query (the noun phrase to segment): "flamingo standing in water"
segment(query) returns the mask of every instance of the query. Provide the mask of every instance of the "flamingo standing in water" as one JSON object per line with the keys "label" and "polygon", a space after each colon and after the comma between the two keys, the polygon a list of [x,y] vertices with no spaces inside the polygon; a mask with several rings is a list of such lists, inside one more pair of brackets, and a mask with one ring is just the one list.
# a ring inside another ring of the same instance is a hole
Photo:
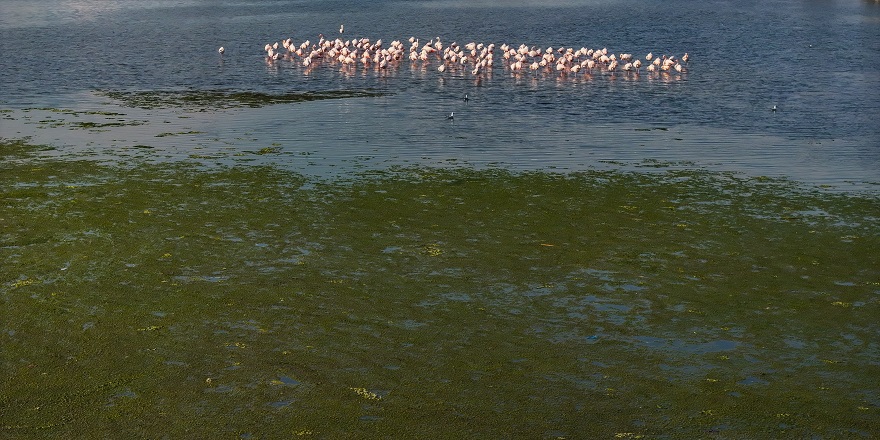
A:
{"label": "flamingo standing in water", "polygon": [[[324,63],[348,66],[361,62],[366,67],[373,66],[377,69],[398,69],[401,61],[409,58],[414,68],[421,62],[437,60],[436,73],[469,72],[475,76],[491,73],[496,45],[473,42],[460,45],[454,41],[444,44],[439,36],[422,45],[414,36],[409,38],[409,52],[401,41],[392,41],[386,49],[380,39],[373,43],[367,38],[345,40],[341,37],[330,40],[319,34],[319,41],[314,45],[308,40],[296,45],[291,38],[264,45],[268,62],[283,59],[293,61],[308,69]],[[685,53],[679,61],[675,57],[650,53],[640,59],[630,53],[613,53],[607,49],[569,48],[564,46],[541,48],[521,44],[518,48],[501,43],[501,65],[515,74],[528,68],[532,71],[535,78],[542,75],[555,76],[549,74],[554,67],[561,78],[569,75],[573,78],[597,69],[608,72],[612,77],[618,73],[639,75],[641,66],[646,66],[648,73],[672,71],[682,73],[688,73],[689,54]],[[222,57],[225,52],[225,48],[219,46],[218,51]],[[341,23],[339,30],[342,35],[345,30]],[[451,113],[448,119],[452,120],[455,116]],[[286,52],[280,52],[282,45]]]}

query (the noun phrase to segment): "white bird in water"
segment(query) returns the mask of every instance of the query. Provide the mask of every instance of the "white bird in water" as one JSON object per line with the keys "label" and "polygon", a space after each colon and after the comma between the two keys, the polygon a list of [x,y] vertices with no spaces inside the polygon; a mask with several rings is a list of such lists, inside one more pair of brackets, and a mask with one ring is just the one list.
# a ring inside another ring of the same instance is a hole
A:
{"label": "white bird in water", "polygon": [[529,67],[535,74],[536,78],[537,76],[537,71],[540,67],[539,63],[537,62],[533,62]]}
{"label": "white bird in water", "polygon": [[453,120],[454,122],[454,112],[452,112],[445,118],[448,120]]}
{"label": "white bird in water", "polygon": [[469,100],[468,94],[465,94],[463,100],[466,104]]}
{"label": "white bird in water", "polygon": [[[534,77],[549,77],[559,79],[579,77],[578,73],[592,72],[596,69],[615,73],[619,70],[625,77],[637,79],[641,66],[645,65],[650,73],[673,70],[684,73],[690,57],[686,52],[680,62],[673,56],[649,53],[641,59],[632,53],[613,53],[606,48],[597,49],[566,47],[565,46],[541,48],[522,44],[517,47],[506,44],[500,44],[501,56],[496,60],[495,43],[470,42],[461,44],[453,41],[443,45],[441,38],[437,37],[423,44],[416,37],[409,37],[410,46],[408,51],[403,42],[395,40],[385,47],[380,39],[373,42],[367,38],[345,40],[341,37],[331,40],[319,33],[319,41],[313,45],[308,39],[297,46],[290,38],[283,40],[284,52],[279,51],[279,42],[265,44],[267,62],[283,60],[302,65],[307,69],[327,64],[345,68],[347,72],[359,68],[356,64],[363,64],[364,69],[394,71],[406,65],[423,71],[432,64],[436,73],[479,77],[492,75],[493,67],[499,65],[516,77],[526,69],[531,70]],[[467,103],[470,97],[466,94],[458,98]],[[222,57],[226,49],[221,47],[217,49]],[[344,24],[340,24],[339,33],[344,34]],[[451,114],[446,119],[453,120],[455,115]],[[403,63],[407,59],[412,63]]]}
{"label": "white bird in water", "polygon": [[771,109],[772,112],[776,112],[777,110],[777,105],[776,107],[775,103]]}
{"label": "white bird in water", "polygon": [[221,46],[218,50],[219,54],[222,55],[224,54],[225,50],[225,48]]}

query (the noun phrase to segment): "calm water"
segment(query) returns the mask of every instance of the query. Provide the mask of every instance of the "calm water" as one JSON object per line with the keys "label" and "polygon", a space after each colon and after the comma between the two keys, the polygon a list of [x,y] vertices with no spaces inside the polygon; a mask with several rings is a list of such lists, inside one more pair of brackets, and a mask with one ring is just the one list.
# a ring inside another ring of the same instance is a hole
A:
{"label": "calm water", "polygon": [[[656,2],[617,0],[538,2],[422,1],[372,2],[368,8],[357,2],[216,1],[14,1],[0,3],[0,105],[8,109],[48,107],[119,112],[148,124],[107,132],[37,129],[18,113],[0,122],[3,138],[31,136],[37,141],[112,155],[128,145],[150,145],[155,156],[188,157],[195,151],[215,155],[274,145],[291,156],[271,159],[301,171],[321,173],[350,161],[499,164],[514,168],[591,168],[612,161],[632,163],[648,159],[775,176],[841,188],[874,189],[880,174],[880,5],[868,1]],[[306,75],[301,65],[284,62],[267,65],[262,46],[286,38],[316,41],[318,33],[335,36],[340,23],[346,24],[346,36],[394,39],[441,37],[445,41],[607,48],[614,53],[692,55],[686,75],[596,75],[576,80],[512,75],[501,66],[478,79],[469,74],[413,69],[406,62],[399,70],[380,73],[358,69],[353,75],[325,65]],[[374,89],[390,93],[387,97],[292,104],[201,114],[120,109],[93,91],[192,90],[248,90],[272,93],[315,90]],[[199,132],[167,139],[154,137],[163,132]],[[458,115],[453,126],[443,119],[452,110]],[[310,162],[294,160],[300,153],[310,155]],[[228,49],[222,60],[216,51],[220,45]],[[466,106],[459,98],[466,93],[472,98]]]}

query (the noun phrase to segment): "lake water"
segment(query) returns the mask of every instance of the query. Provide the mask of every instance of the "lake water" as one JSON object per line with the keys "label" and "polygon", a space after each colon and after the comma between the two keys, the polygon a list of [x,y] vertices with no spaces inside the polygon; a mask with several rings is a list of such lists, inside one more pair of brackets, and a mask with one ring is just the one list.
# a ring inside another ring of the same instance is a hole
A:
{"label": "lake water", "polygon": [[[880,172],[880,4],[874,1],[396,1],[238,1],[0,0],[0,438],[621,438],[880,438]],[[480,71],[405,61],[384,69],[267,59],[264,44],[337,35],[343,23],[347,38],[496,43],[496,66]],[[681,72],[511,72],[501,60],[500,45],[606,48],[612,53],[691,55]]]}
{"label": "lake water", "polygon": [[[293,157],[270,159],[300,172],[325,174],[350,162],[391,163],[499,165],[513,169],[580,169],[654,161],[772,176],[786,176],[802,182],[845,190],[876,189],[880,174],[880,6],[870,1],[654,2],[618,0],[548,2],[383,1],[364,6],[359,2],[211,1],[38,1],[8,1],[0,5],[0,105],[8,109],[55,108],[122,113],[146,124],[107,132],[32,127],[44,114],[0,119],[0,136],[70,147],[65,152],[97,151],[102,158],[134,145],[150,145],[153,157],[230,156],[234,151],[272,147]],[[691,55],[685,73],[642,74],[597,72],[579,76],[513,74],[503,66],[498,48],[495,68],[475,76],[466,70],[438,72],[434,62],[423,68],[404,62],[399,68],[379,70],[322,65],[308,71],[298,62],[267,63],[262,46],[288,38],[316,42],[320,33],[334,39],[344,22],[347,37],[406,41],[411,35],[423,43],[439,36],[445,44],[475,42],[543,47],[606,48],[612,53]],[[222,90],[279,93],[336,90],[371,90],[387,93],[383,97],[310,102],[199,114],[123,109],[95,91],[163,91]],[[168,139],[155,138],[158,133],[191,133]],[[453,125],[444,119],[451,111],[457,114]],[[294,160],[305,153],[310,161]]]}

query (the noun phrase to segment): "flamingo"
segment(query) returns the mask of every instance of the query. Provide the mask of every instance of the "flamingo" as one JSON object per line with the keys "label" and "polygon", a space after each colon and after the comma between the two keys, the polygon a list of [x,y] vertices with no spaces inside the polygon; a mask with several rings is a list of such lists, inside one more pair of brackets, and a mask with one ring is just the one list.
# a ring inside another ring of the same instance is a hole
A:
{"label": "flamingo", "polygon": [[[320,63],[342,67],[362,63],[364,68],[372,67],[378,71],[383,68],[396,69],[400,67],[400,61],[407,57],[412,61],[411,66],[425,68],[428,63],[439,61],[435,65],[438,72],[458,71],[457,66],[467,67],[472,75],[491,72],[494,60],[496,44],[471,42],[461,44],[450,40],[444,43],[440,37],[436,37],[423,44],[416,37],[409,37],[409,46],[397,39],[383,45],[382,40],[372,42],[369,38],[346,39],[342,37],[330,39],[319,33],[319,41],[314,44],[307,40],[298,45],[288,38],[266,44],[264,48],[269,62],[284,59],[302,62],[304,67],[311,68]],[[673,70],[682,73],[688,72],[689,53],[685,53],[680,58],[668,55],[657,55],[650,53],[640,59],[631,53],[581,47],[551,46],[544,48],[522,44],[515,46],[505,43],[497,45],[501,49],[502,67],[508,69],[515,75],[527,67],[533,71],[535,79],[543,73],[549,74],[553,68],[563,77],[568,74],[575,78],[578,72],[584,74],[595,69],[606,70],[614,77],[616,70],[640,73],[640,68],[644,65],[650,73]],[[223,46],[216,49],[221,56],[226,52]],[[340,34],[344,34],[344,25],[340,25]],[[279,51],[282,45],[285,51]]]}

